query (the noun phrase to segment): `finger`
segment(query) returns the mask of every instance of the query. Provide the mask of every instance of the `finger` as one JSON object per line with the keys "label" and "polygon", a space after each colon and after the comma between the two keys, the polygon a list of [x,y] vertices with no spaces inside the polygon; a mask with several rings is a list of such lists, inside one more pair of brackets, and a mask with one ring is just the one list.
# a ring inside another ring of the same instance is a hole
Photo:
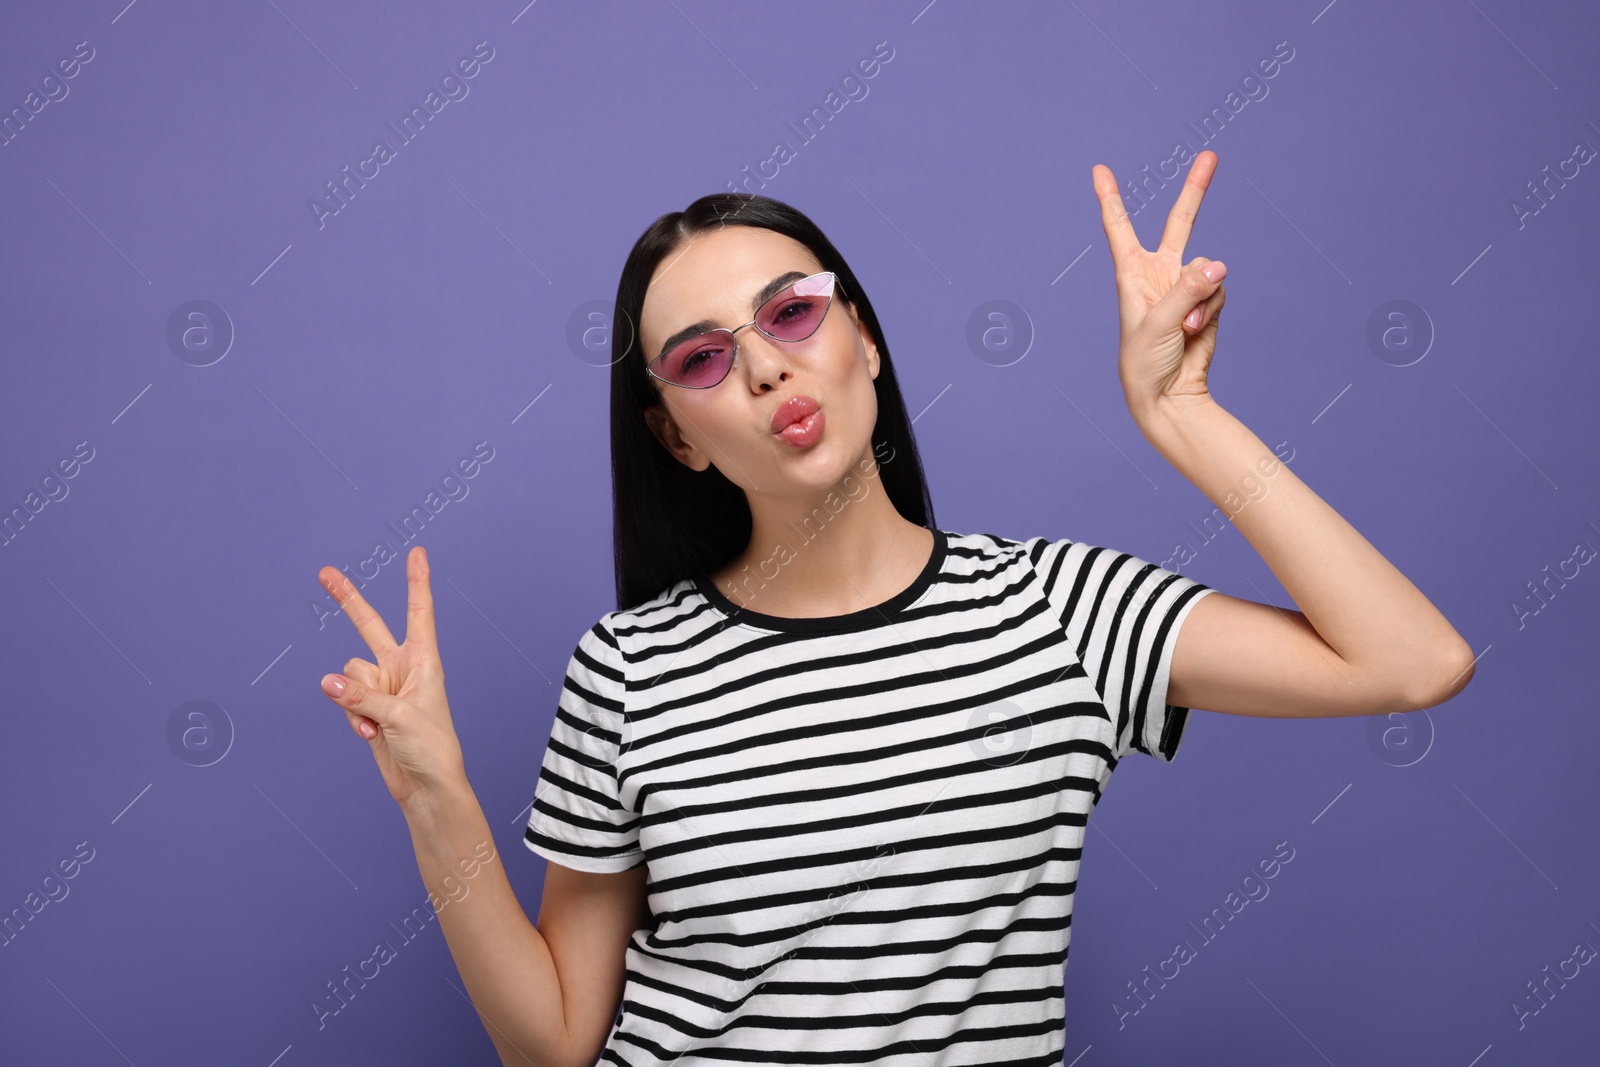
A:
{"label": "finger", "polygon": [[1196,334],[1205,329],[1205,324],[1212,321],[1227,296],[1227,286],[1219,285],[1211,296],[1195,305],[1184,318],[1184,329]]}
{"label": "finger", "polygon": [[434,607],[430,584],[430,569],[425,550],[419,544],[408,554],[407,563],[408,588],[407,641],[416,640],[432,649],[437,650]]}
{"label": "finger", "polygon": [[335,567],[327,566],[318,572],[318,577],[324,587],[346,613],[362,638],[377,658],[382,658],[398,646],[391,633],[378,614],[364,599],[356,589],[353,583]]}
{"label": "finger", "polygon": [[347,710],[345,714],[352,729],[365,740],[370,741],[375,740],[378,734],[378,726],[368,717],[356,714]]}
{"label": "finger", "polygon": [[[1195,308],[1211,298],[1219,289],[1226,272],[1226,266],[1222,262],[1197,258],[1183,269],[1174,285],[1147,313],[1146,321],[1159,332],[1181,329]],[[1205,270],[1211,270],[1215,277],[1207,278]],[[1202,309],[1202,324],[1205,313]]]}
{"label": "finger", "polygon": [[[377,665],[358,658],[353,658],[344,665],[342,672],[346,678],[354,680],[370,688],[380,688],[380,672]],[[356,714],[347,710],[346,714],[351,726],[360,736],[369,741],[374,740],[378,735],[378,727],[376,722],[368,716]]]}
{"label": "finger", "polygon": [[348,678],[352,678],[372,688],[378,687],[379,669],[376,665],[359,658],[352,658],[346,662],[342,669],[342,673]]}
{"label": "finger", "polygon": [[1125,208],[1114,176],[1108,167],[1096,164],[1092,169],[1093,186],[1102,209],[1102,221],[1115,267],[1119,272],[1124,261],[1136,253],[1143,251]]}
{"label": "finger", "polygon": [[327,674],[321,681],[321,688],[325,694],[348,713],[358,718],[363,717],[381,727],[391,724],[402,703],[398,699],[341,674]]}
{"label": "finger", "polygon": [[1215,323],[1218,319],[1221,308],[1226,298],[1226,286],[1219,286],[1217,292],[1207,300],[1196,306],[1184,320],[1184,328],[1191,333],[1199,333],[1210,323]]}
{"label": "finger", "polygon": [[[348,679],[352,679],[370,688],[377,688],[379,679],[379,668],[368,661],[357,658],[349,659],[342,669],[342,674]],[[370,741],[376,738],[378,733],[377,724],[369,717],[346,710],[347,719],[352,729],[362,738]]]}
{"label": "finger", "polygon": [[1214,152],[1208,150],[1199,154],[1192,164],[1183,186],[1169,215],[1157,251],[1169,253],[1180,260],[1189,238],[1206,190],[1215,171],[1218,160]]}

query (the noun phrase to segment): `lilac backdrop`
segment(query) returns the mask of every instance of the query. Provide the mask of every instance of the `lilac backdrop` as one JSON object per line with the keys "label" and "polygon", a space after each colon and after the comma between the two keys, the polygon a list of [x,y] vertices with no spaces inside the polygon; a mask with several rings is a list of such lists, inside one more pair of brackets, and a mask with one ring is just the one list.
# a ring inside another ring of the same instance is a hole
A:
{"label": "lilac backdrop", "polygon": [[[1106,162],[1123,182],[1158,173],[1178,142],[1221,160],[1188,251],[1228,262],[1229,305],[1212,391],[1432,599],[1481,655],[1475,682],[1449,705],[1398,719],[1262,720],[1196,711],[1177,761],[1128,760],[1091,824],[1067,978],[1067,1063],[1512,1064],[1576,1061],[1600,1035],[1588,946],[1600,946],[1593,681],[1600,512],[1594,445],[1597,198],[1596,15],[1570,5],[1177,3],[588,4],[115,1],[9,10],[0,40],[4,269],[0,587],[5,598],[4,868],[0,873],[0,1060],[12,1064],[497,1063],[435,922],[409,941],[396,928],[425,897],[406,828],[367,751],[316,683],[366,647],[316,584],[320,566],[355,568],[414,506],[449,500],[426,524],[449,692],[474,783],[523,906],[536,912],[544,866],[520,841],[567,656],[612,599],[605,335],[584,328],[613,295],[624,254],[652,218],[740,180],[815,217],[870,288],[899,367],[943,529],[1082,539],[1166,562],[1232,595],[1288,606],[1283,590],[1238,531],[1202,525],[1213,506],[1141,439],[1117,383],[1115,294],[1089,168]],[[1195,929],[1275,847],[1294,856],[1209,942]],[[313,1006],[382,940],[396,956],[335,1014]],[[394,628],[403,626],[404,576],[397,558],[365,590]],[[1145,1002],[1129,991],[1183,940],[1195,956]],[[1146,245],[1155,244],[1182,175],[1134,216]],[[389,128],[433,90],[445,103],[408,144]],[[789,126],[817,106],[831,116],[809,142]],[[479,46],[474,77],[440,82]],[[879,48],[874,77],[845,79]],[[477,448],[474,478],[447,478]]]}

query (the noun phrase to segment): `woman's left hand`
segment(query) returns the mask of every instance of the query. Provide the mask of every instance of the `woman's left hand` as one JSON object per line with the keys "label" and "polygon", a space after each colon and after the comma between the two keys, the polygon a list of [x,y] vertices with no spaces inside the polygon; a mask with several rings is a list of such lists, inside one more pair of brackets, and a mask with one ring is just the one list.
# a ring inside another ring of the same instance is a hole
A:
{"label": "woman's left hand", "polygon": [[1169,216],[1156,251],[1144,250],[1125,210],[1114,174],[1102,164],[1092,168],[1094,188],[1102,208],[1102,218],[1114,265],[1121,322],[1119,374],[1130,410],[1137,420],[1164,403],[1191,404],[1211,401],[1206,379],[1214,351],[1219,316],[1226,294],[1220,283],[1227,270],[1222,262],[1197,257],[1185,265],[1181,258],[1217,161],[1217,155],[1209,150],[1197,155]]}

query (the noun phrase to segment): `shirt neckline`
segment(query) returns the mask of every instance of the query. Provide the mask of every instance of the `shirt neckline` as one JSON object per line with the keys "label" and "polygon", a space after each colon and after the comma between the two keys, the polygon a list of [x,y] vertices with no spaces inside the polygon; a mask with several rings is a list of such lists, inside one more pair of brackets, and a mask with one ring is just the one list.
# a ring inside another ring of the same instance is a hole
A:
{"label": "shirt neckline", "polygon": [[691,578],[694,588],[717,611],[735,624],[744,624],[763,629],[795,633],[835,633],[860,631],[894,621],[895,617],[923,596],[940,573],[948,553],[948,533],[933,528],[933,547],[929,559],[911,584],[885,602],[846,614],[820,617],[786,617],[764,614],[735,604],[704,574]]}

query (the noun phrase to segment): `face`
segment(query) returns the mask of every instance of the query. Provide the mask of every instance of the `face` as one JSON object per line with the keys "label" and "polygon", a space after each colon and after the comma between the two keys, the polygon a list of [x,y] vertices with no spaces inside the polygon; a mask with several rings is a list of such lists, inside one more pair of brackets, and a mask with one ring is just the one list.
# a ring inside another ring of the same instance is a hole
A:
{"label": "face", "polygon": [[[719,384],[706,390],[681,388],[650,378],[661,400],[646,416],[659,441],[679,460],[697,471],[713,465],[757,503],[758,498],[808,495],[830,490],[868,456],[878,411],[873,383],[879,370],[879,354],[867,328],[857,320],[838,286],[824,320],[810,337],[796,342],[776,341],[749,325],[737,332],[738,351],[734,366]],[[639,324],[643,361],[656,357],[669,337],[701,320],[731,330],[756,318],[755,297],[770,283],[786,274],[813,275],[825,269],[805,246],[791,238],[759,227],[732,225],[692,238],[662,260],[648,287]],[[821,412],[821,434],[809,444],[796,445],[773,433],[770,425],[779,406],[796,397],[810,397]]]}

